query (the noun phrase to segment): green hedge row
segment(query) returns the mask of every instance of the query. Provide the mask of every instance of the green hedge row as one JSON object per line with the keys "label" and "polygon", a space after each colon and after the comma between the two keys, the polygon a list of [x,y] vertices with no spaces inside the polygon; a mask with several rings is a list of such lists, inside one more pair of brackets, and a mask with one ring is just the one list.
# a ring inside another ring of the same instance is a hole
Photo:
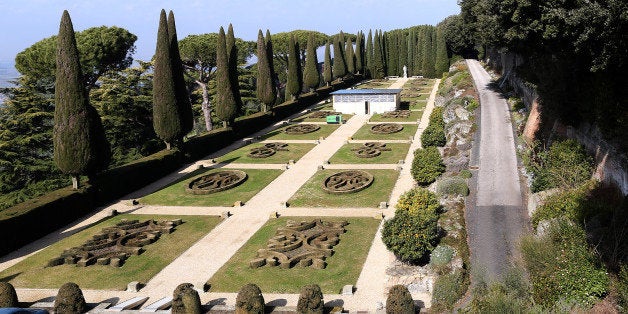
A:
{"label": "green hedge row", "polygon": [[298,101],[285,103],[277,106],[271,112],[254,114],[237,120],[232,128],[218,129],[187,140],[184,145],[185,155],[176,150],[159,152],[116,168],[110,169],[100,174],[89,186],[77,191],[67,188],[56,190],[42,196],[0,211],[0,238],[4,244],[0,248],[0,257],[22,246],[46,235],[93,211],[99,205],[105,204],[151,183],[178,169],[186,162],[197,160],[227,146],[237,139],[248,136],[325,98],[332,91],[348,87],[359,79],[355,78],[335,84],[331,87],[322,87],[315,93],[303,95]]}

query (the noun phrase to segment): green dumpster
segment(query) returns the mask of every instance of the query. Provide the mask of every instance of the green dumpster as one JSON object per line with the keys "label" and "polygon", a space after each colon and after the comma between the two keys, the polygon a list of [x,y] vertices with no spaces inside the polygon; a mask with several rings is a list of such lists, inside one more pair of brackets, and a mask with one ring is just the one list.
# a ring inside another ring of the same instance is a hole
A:
{"label": "green dumpster", "polygon": [[327,124],[338,124],[342,123],[342,116],[340,115],[328,115],[330,116],[326,116],[326,120]]}

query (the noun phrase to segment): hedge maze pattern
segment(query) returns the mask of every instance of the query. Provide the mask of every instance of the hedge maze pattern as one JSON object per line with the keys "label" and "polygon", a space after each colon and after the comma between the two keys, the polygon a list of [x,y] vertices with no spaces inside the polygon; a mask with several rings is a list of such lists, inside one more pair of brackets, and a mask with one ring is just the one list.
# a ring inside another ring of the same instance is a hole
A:
{"label": "hedge maze pattern", "polygon": [[374,142],[365,142],[362,147],[352,149],[357,157],[362,158],[372,158],[376,157],[380,155],[382,151],[391,151],[391,148],[386,147],[386,143]]}
{"label": "hedge maze pattern", "polygon": [[380,123],[382,124],[377,124],[372,127],[371,128],[371,132],[377,134],[390,134],[394,133],[399,132],[403,129],[403,125],[395,123]]}
{"label": "hedge maze pattern", "polygon": [[371,185],[374,179],[373,175],[368,172],[360,170],[351,170],[339,172],[327,177],[323,182],[322,187],[326,192],[333,194],[343,194],[354,193],[365,189]]}
{"label": "hedge maze pattern", "polygon": [[191,181],[186,189],[186,192],[197,195],[202,195],[215,193],[233,188],[243,183],[247,179],[247,175],[244,171],[238,170],[226,170],[217,172],[202,176]]}
{"label": "hedge maze pattern", "polygon": [[312,124],[299,124],[291,126],[290,126],[286,128],[284,132],[287,134],[297,135],[298,134],[305,134],[314,132],[320,129],[320,126]]}

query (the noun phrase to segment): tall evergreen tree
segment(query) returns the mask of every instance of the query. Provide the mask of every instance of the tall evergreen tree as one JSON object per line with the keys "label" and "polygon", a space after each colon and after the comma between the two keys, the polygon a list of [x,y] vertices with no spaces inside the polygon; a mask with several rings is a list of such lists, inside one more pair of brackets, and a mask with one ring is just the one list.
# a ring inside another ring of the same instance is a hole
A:
{"label": "tall evergreen tree", "polygon": [[412,28],[407,39],[407,60],[406,58],[408,65],[408,74],[409,76],[416,75],[415,72],[414,57],[416,41],[415,33],[414,28]]}
{"label": "tall evergreen tree", "polygon": [[435,75],[439,76],[446,72],[448,72],[449,68],[449,61],[447,52],[446,41],[442,30],[437,29],[436,38],[437,38],[436,42],[437,46],[436,50],[435,67]]}
{"label": "tall evergreen tree", "polygon": [[258,99],[264,104],[263,109],[264,112],[268,111],[272,106],[276,99],[276,92],[273,80],[273,72],[270,67],[270,63],[266,45],[261,29],[258,31],[257,52],[258,61],[257,66],[258,73],[257,78],[257,85],[256,90]]}
{"label": "tall evergreen tree", "polygon": [[224,126],[231,125],[236,116],[237,112],[237,104],[231,82],[231,76],[229,72],[229,59],[226,48],[226,36],[223,27],[220,27],[216,52],[216,62],[217,66],[216,75],[216,116],[222,121]]}
{"label": "tall evergreen tree", "polygon": [[80,64],[73,27],[68,11],[63,11],[57,41],[54,126],[53,130],[54,160],[59,169],[72,177],[74,190],[79,188],[79,178],[81,174],[93,175],[107,166],[110,156],[110,148],[105,136],[101,121],[96,111],[89,103]]}
{"label": "tall evergreen tree", "polygon": [[153,99],[153,126],[158,137],[164,141],[168,150],[175,144],[180,141],[184,133],[182,122],[180,108],[177,104],[176,89],[175,81],[173,79],[173,70],[169,36],[165,10],[162,9],[160,16],[159,28],[158,29],[156,50],[154,60]]}
{"label": "tall evergreen tree", "polygon": [[241,98],[239,81],[238,78],[238,53],[232,24],[230,23],[228,27],[226,38],[226,45],[229,67],[229,75],[231,83],[231,86],[236,104],[236,113],[243,113],[242,110],[243,106]]}
{"label": "tall evergreen tree", "polygon": [[274,60],[274,49],[272,40],[271,35],[269,29],[266,30],[266,35],[265,39],[266,43],[266,47],[268,59],[269,66],[271,73],[272,78],[273,90],[276,94],[275,101],[278,96],[278,84],[279,80],[278,79],[276,71],[275,73]]}
{"label": "tall evergreen tree", "polygon": [[398,66],[398,74],[399,72],[402,76],[404,72],[402,67],[406,66],[406,72],[408,68],[408,63],[407,59],[408,53],[407,39],[404,33],[400,33],[400,34],[398,38],[398,47],[399,45],[398,54],[398,59],[399,57]]}
{"label": "tall evergreen tree", "polygon": [[319,86],[320,79],[320,75],[318,67],[318,61],[316,51],[316,46],[314,42],[314,35],[310,34],[308,38],[307,47],[306,62],[304,74],[304,81],[305,85],[308,89],[313,90]]}
{"label": "tall evergreen tree", "polygon": [[381,79],[385,77],[385,72],[383,60],[381,41],[381,37],[376,29],[376,34],[374,40],[373,57],[371,69],[371,74],[374,79]]}
{"label": "tall evergreen tree", "polygon": [[323,71],[323,79],[326,85],[326,86],[330,86],[331,83],[333,79],[332,70],[332,65],[330,48],[330,44],[328,41],[325,46],[324,62]]}
{"label": "tall evergreen tree", "polygon": [[434,59],[433,41],[432,31],[431,27],[426,29],[424,42],[423,55],[423,63],[422,67],[424,72],[423,76],[431,78],[435,76]]}
{"label": "tall evergreen tree", "polygon": [[350,37],[348,36],[346,40],[345,59],[346,57],[347,66],[347,70],[348,74],[352,75],[355,74],[356,70],[355,63],[355,55],[352,41]]}
{"label": "tall evergreen tree", "polygon": [[386,76],[388,72],[388,66],[387,59],[388,61],[387,50],[387,38],[388,36],[386,32],[382,32],[382,30],[379,31],[380,35],[380,45],[381,49],[382,61],[384,72],[384,76]]}
{"label": "tall evergreen tree", "polygon": [[365,62],[365,66],[366,76],[368,77],[372,77],[372,73],[373,61],[374,58],[373,53],[374,52],[373,41],[372,31],[370,29],[369,31],[366,45]]}
{"label": "tall evergreen tree", "polygon": [[387,75],[392,75],[399,76],[398,67],[398,60],[399,62],[398,53],[398,42],[397,38],[398,32],[393,32],[388,34],[387,39],[387,43],[386,47],[387,53],[387,66],[388,70]]}
{"label": "tall evergreen tree", "polygon": [[333,66],[332,70],[334,78],[340,78],[344,77],[347,73],[346,63],[345,58],[343,51],[344,43],[344,35],[342,30],[339,35],[335,38],[334,45],[334,51]]}
{"label": "tall evergreen tree", "polygon": [[363,31],[359,31],[357,35],[356,41],[355,58],[355,69],[357,74],[363,74],[364,72],[364,36],[362,32]]}
{"label": "tall evergreen tree", "polygon": [[425,39],[425,35],[424,28],[419,28],[418,32],[417,33],[417,43],[415,47],[415,53],[414,57],[415,71],[416,75],[420,75],[424,76],[423,61],[424,49],[425,45],[424,43]]}
{"label": "tall evergreen tree", "polygon": [[288,68],[288,73],[286,85],[286,100],[290,99],[294,100],[298,99],[298,97],[301,91],[301,82],[299,70],[300,64],[300,53],[298,49],[297,43],[295,41],[294,36],[291,35],[289,45]]}
{"label": "tall evergreen tree", "polygon": [[167,19],[171,61],[173,78],[175,86],[175,96],[177,100],[177,105],[179,106],[179,110],[183,134],[189,133],[193,128],[194,122],[192,109],[188,91],[183,73],[183,68],[179,50],[176,28],[175,20],[173,12],[169,11],[168,19]]}

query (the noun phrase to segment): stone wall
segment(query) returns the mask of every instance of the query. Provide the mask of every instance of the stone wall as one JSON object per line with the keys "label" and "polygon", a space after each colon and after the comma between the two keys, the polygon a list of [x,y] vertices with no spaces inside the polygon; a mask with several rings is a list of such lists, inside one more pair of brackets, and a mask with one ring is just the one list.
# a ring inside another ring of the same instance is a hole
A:
{"label": "stone wall", "polygon": [[[582,144],[595,159],[596,167],[594,177],[603,182],[609,183],[618,187],[624,195],[628,195],[628,157],[618,151],[615,147],[604,140],[599,130],[594,126],[584,123],[577,128],[564,125],[558,121],[554,121],[551,138],[555,135],[575,139]],[[528,141],[533,141],[541,122],[542,109],[538,103],[538,95],[532,85],[524,81],[514,73],[514,68],[523,62],[522,58],[512,53],[499,51],[495,49],[487,49],[487,64],[502,75],[505,79],[505,84],[509,84],[513,90],[523,101],[530,114],[524,130],[524,138]]]}

